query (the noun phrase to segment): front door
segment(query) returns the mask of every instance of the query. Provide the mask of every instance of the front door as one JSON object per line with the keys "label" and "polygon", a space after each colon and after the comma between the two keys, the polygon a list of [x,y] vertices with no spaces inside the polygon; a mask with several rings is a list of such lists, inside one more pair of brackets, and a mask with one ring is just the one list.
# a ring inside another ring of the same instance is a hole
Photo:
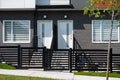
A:
{"label": "front door", "polygon": [[38,47],[46,47],[50,49],[52,44],[53,32],[53,24],[52,20],[39,20],[37,26],[38,42]]}
{"label": "front door", "polygon": [[58,49],[66,49],[73,48],[73,21],[71,20],[59,20],[58,23]]}

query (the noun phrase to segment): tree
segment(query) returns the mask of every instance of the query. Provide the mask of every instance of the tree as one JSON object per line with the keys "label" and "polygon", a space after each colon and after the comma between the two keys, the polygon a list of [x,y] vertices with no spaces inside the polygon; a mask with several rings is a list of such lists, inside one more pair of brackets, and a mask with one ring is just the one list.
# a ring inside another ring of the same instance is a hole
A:
{"label": "tree", "polygon": [[[109,64],[110,60],[109,62],[110,55],[110,51],[111,45],[112,36],[113,24],[115,23],[113,23],[117,16],[118,18],[120,14],[120,0],[86,0],[89,2],[89,6],[85,7],[84,10],[84,14],[89,14],[90,17],[94,16],[96,18],[100,17],[104,17],[106,12],[107,13],[111,16],[111,24],[110,29],[109,40],[108,47],[107,62],[107,67],[106,76],[106,80],[110,79],[109,78]],[[120,24],[120,19],[118,20],[119,22]]]}

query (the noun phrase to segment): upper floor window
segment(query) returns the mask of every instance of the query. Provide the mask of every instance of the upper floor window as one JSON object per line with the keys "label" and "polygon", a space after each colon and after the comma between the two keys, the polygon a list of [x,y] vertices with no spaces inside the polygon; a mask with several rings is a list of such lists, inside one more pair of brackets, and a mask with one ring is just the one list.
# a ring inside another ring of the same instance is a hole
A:
{"label": "upper floor window", "polygon": [[30,21],[28,20],[4,20],[3,23],[3,42],[6,43],[30,43]]}
{"label": "upper floor window", "polygon": [[39,5],[70,5],[70,0],[36,0],[36,4]]}
{"label": "upper floor window", "polygon": [[[110,32],[111,20],[93,20],[92,23],[92,42],[95,43],[108,43],[109,42]],[[119,34],[118,21],[116,20],[114,20],[113,27],[112,35],[112,39],[111,42],[114,43],[119,43]]]}

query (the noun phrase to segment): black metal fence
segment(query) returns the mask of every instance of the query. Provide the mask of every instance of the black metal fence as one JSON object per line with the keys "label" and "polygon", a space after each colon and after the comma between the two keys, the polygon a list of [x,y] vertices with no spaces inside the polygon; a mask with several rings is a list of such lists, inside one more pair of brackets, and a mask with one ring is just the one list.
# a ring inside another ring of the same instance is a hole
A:
{"label": "black metal fence", "polygon": [[27,68],[43,68],[43,54],[44,56],[43,52],[43,48],[38,48],[36,49],[32,47],[22,47],[21,50],[21,58],[20,56],[21,60],[20,59],[21,63],[21,67],[24,68],[24,67]]}
{"label": "black metal fence", "polygon": [[102,70],[103,72],[106,68],[107,60],[106,62],[107,56],[107,50],[102,50],[98,49],[100,50],[92,49],[76,50],[78,49],[74,50],[73,49],[72,58],[72,70],[76,70],[81,71],[82,70],[93,71],[97,71],[95,70],[100,71]]}
{"label": "black metal fence", "polygon": [[18,58],[19,54],[18,56],[19,50],[18,51],[19,47],[20,46],[0,46],[0,61],[2,62],[6,62],[7,64],[11,64],[15,66],[19,65],[18,64]]}
{"label": "black metal fence", "polygon": [[[7,62],[5,63],[10,64],[16,66],[16,67],[21,69],[22,68],[41,68],[45,70],[70,70],[68,71],[72,72],[72,70],[83,71],[83,70],[92,71],[104,71],[106,70],[107,60],[107,50],[99,49],[100,50],[92,49],[61,49],[57,50],[47,49],[45,47],[41,48],[27,47],[21,47],[20,45],[18,46],[0,46],[0,61],[3,62]],[[112,48],[110,51],[110,71],[120,70],[120,54],[112,54]]]}
{"label": "black metal fence", "polygon": [[69,70],[69,49],[61,49],[57,50],[47,49],[46,56],[45,54],[46,58],[45,59],[47,70]]}
{"label": "black metal fence", "polygon": [[120,70],[120,54],[112,54],[111,60],[112,64],[111,62],[112,66],[113,71]]}

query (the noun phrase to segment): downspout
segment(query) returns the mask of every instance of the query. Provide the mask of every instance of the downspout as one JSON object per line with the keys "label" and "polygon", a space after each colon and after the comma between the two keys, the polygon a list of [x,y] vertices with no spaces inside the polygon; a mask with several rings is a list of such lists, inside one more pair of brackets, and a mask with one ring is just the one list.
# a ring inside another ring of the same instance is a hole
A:
{"label": "downspout", "polygon": [[34,23],[33,30],[34,28],[33,32],[34,30],[33,37],[33,47],[36,48],[38,47],[38,42],[37,29],[37,19],[38,15],[37,14],[37,9],[35,7],[34,16],[34,21],[33,21]]}

